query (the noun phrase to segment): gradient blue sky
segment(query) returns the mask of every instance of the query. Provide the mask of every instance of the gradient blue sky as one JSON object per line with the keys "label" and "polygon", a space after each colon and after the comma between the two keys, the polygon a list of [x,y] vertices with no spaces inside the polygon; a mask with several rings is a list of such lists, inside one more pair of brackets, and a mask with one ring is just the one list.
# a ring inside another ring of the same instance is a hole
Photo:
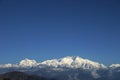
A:
{"label": "gradient blue sky", "polygon": [[34,59],[38,61],[42,61],[48,59],[59,58],[67,56],[80,56],[84,58],[90,59],[104,64],[109,65],[113,63],[120,63],[120,0],[0,0],[0,64],[9,63],[14,63],[18,62],[23,59],[26,58]]}

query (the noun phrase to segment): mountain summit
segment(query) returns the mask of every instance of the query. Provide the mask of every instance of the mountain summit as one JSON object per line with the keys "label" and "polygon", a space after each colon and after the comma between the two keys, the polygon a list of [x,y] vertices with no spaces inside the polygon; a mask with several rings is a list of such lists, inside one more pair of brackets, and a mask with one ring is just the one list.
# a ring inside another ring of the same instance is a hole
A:
{"label": "mountain summit", "polygon": [[37,62],[35,60],[31,60],[26,58],[27,59],[22,60],[19,62],[19,66],[24,67],[32,67],[37,65]]}

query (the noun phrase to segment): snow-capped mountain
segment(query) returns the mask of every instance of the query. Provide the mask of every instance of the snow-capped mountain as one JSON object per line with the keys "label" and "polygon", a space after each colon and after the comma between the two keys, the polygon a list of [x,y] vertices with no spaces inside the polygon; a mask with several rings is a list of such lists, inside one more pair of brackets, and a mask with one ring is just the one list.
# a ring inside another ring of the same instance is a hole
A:
{"label": "snow-capped mountain", "polygon": [[25,68],[26,67],[35,67],[40,66],[38,67],[43,66],[58,68],[58,67],[61,68],[65,67],[68,68],[77,68],[88,69],[92,70],[93,69],[108,68],[106,66],[97,62],[94,62],[90,60],[81,58],[82,57],[77,56],[73,57],[75,56],[68,56],[60,59],[56,59],[48,60],[41,62],[37,63],[35,60],[31,60],[26,58],[27,59],[22,60],[17,64],[8,64],[0,65],[0,68],[4,68],[15,67],[19,67],[17,68],[21,67]]}
{"label": "snow-capped mountain", "polygon": [[116,68],[120,67],[120,64],[114,64],[110,65],[110,68]]}
{"label": "snow-capped mountain", "polygon": [[102,64],[97,63],[99,62],[94,62],[90,60],[81,58],[81,57],[76,56],[74,57],[68,56],[60,59],[56,59],[44,61],[40,63],[40,64],[48,66],[57,67],[63,67],[72,68],[76,68],[89,69],[95,69],[104,68],[108,68]]}
{"label": "snow-capped mountain", "polygon": [[12,64],[9,63],[7,64],[0,65],[0,68],[6,68],[13,67]]}
{"label": "snow-capped mountain", "polygon": [[25,72],[29,74],[33,74],[38,75],[45,77],[47,76],[49,78],[54,78],[58,80],[120,80],[120,64],[112,64],[112,65],[108,67],[104,65],[97,62],[92,61],[87,59],[82,58],[78,56],[68,56],[63,58],[57,59],[48,60],[41,62],[36,62],[35,60],[27,59],[27,58],[23,60],[22,59],[19,63],[15,64],[6,64],[0,65],[0,73],[4,73],[14,71],[20,71]]}
{"label": "snow-capped mountain", "polygon": [[23,67],[24,68],[29,67],[33,67],[37,66],[37,62],[35,60],[31,60],[26,58],[25,59],[20,61],[19,63],[15,64],[9,64],[11,63],[0,65],[0,68],[8,68],[15,67],[13,68],[17,67],[15,68]]}
{"label": "snow-capped mountain", "polygon": [[35,60],[31,60],[26,58],[26,59],[20,61],[18,65],[21,67],[32,67],[37,66],[37,62]]}

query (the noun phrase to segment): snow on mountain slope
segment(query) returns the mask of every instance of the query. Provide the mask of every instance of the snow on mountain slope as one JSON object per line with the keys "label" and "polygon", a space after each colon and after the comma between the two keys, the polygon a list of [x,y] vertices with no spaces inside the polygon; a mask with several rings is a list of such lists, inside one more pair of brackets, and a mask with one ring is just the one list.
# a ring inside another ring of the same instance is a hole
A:
{"label": "snow on mountain slope", "polygon": [[5,68],[12,67],[12,64],[8,64],[10,63],[6,64],[0,65],[0,68]]}
{"label": "snow on mountain slope", "polygon": [[22,67],[32,67],[37,65],[37,62],[35,60],[31,60],[26,58],[26,59],[20,61],[19,66]]}
{"label": "snow on mountain slope", "polygon": [[4,68],[17,67],[15,68],[24,67],[22,68],[29,67],[33,67],[37,65],[37,62],[35,60],[31,60],[26,58],[27,59],[22,60],[17,64],[9,64],[11,63],[0,65],[0,68]]}
{"label": "snow on mountain slope", "polygon": [[120,64],[114,64],[110,65],[110,68],[116,68],[120,67]]}
{"label": "snow on mountain slope", "polygon": [[60,59],[56,59],[44,61],[39,64],[55,67],[62,67],[73,68],[77,68],[90,69],[95,69],[104,68],[108,68],[102,64],[100,64],[96,62],[91,61],[87,59],[83,59],[83,58],[77,56],[75,57],[67,56],[69,57],[65,57]]}
{"label": "snow on mountain slope", "polygon": [[48,60],[38,63],[34,60],[27,59],[27,58],[23,60],[22,60],[17,64],[8,64],[0,65],[0,68],[4,68],[15,67],[20,68],[18,67],[22,68],[21,67],[25,68],[30,67],[39,67],[39,69],[42,65],[42,67],[46,66],[51,67],[58,68],[62,67],[61,68],[65,67],[68,68],[77,68],[88,69],[92,70],[92,69],[96,70],[99,69],[103,68],[101,69],[106,69],[107,67],[102,64],[100,64],[96,62],[94,62],[90,60],[81,58],[82,57],[74,56],[76,57],[70,56],[68,56],[60,59],[56,59]]}

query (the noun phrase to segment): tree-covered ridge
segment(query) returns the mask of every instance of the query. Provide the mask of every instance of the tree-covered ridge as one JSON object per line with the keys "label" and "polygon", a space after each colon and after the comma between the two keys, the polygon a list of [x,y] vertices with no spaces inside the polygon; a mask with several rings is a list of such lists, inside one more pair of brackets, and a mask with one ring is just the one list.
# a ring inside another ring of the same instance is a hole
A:
{"label": "tree-covered ridge", "polygon": [[10,72],[0,75],[0,80],[54,80],[52,79],[48,79],[40,76],[34,75],[29,75],[23,72],[13,71],[15,72]]}

